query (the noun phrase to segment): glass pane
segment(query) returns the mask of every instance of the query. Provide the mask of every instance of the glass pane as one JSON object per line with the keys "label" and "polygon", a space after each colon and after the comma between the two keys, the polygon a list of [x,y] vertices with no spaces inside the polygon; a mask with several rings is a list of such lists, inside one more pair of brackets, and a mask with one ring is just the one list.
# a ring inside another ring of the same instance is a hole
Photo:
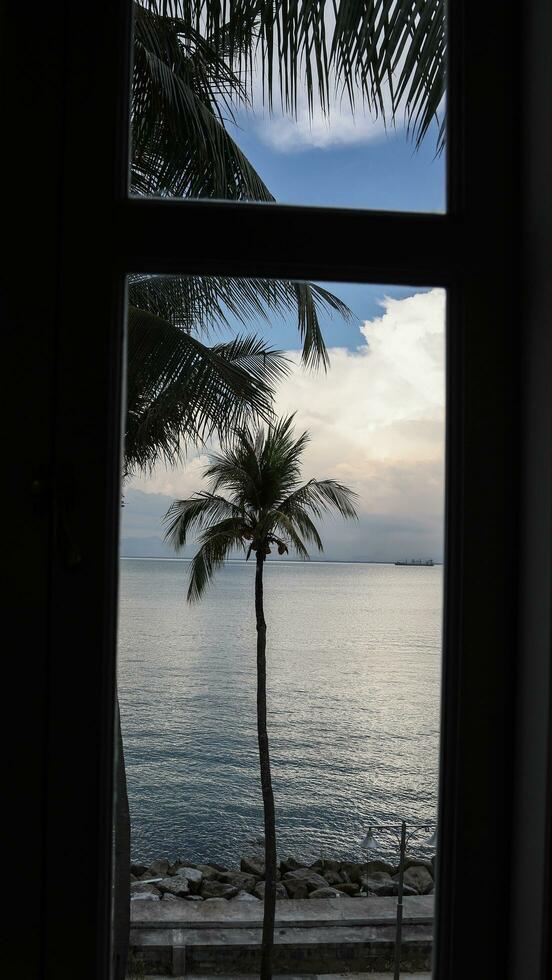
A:
{"label": "glass pane", "polygon": [[[404,892],[404,925],[399,947],[403,963],[430,970],[439,751],[443,535],[445,299],[442,289],[143,276],[129,280],[126,446],[123,491],[119,644],[119,695],[131,824],[131,964],[138,973],[259,973],[266,879],[275,842],[277,867],[275,973],[304,972],[306,959],[318,972],[339,973],[345,957],[361,972],[392,969],[395,954],[398,892]],[[263,723],[263,658],[267,658],[266,721],[275,809],[275,833],[270,822],[270,795],[258,772],[268,773]],[[305,924],[311,899],[317,898],[318,931]],[[236,953],[237,932],[222,927],[235,919],[246,924]],[[335,928],[347,921],[347,936],[337,943]],[[259,586],[263,580],[264,648]],[[310,441],[293,445],[305,431]],[[301,338],[298,323],[309,325]]]}
{"label": "glass pane", "polygon": [[132,129],[131,193],[177,197],[212,198],[392,210],[437,212],[445,210],[445,48],[444,0],[427,0],[414,4],[389,3],[379,0],[372,4],[310,2],[262,4],[247,2],[231,5],[199,0],[143,0],[135,5]]}

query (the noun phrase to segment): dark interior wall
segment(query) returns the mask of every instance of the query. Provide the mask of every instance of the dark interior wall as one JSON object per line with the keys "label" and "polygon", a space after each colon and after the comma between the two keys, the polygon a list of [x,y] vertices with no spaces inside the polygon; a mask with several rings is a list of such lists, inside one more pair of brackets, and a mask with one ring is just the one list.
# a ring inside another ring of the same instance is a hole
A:
{"label": "dark interior wall", "polygon": [[57,330],[59,303],[60,200],[62,175],[63,89],[62,66],[63,12],[59,4],[38,5],[32,15],[32,31],[25,4],[3,4],[0,27],[0,82],[3,151],[0,155],[2,198],[2,232],[3,244],[1,305],[3,349],[3,393],[5,398],[3,434],[4,479],[3,540],[3,648],[4,679],[2,716],[5,723],[3,792],[7,832],[4,842],[5,873],[9,880],[33,882],[33,887],[20,889],[25,915],[16,913],[7,934],[14,962],[28,977],[40,976],[43,914],[45,827],[44,818],[45,774],[48,745],[46,720],[51,604],[51,578],[54,514],[52,493]]}
{"label": "dark interior wall", "polygon": [[519,326],[520,366],[523,398],[520,454],[522,481],[519,560],[521,564],[518,679],[515,820],[515,842],[512,865],[512,962],[516,977],[550,977],[551,810],[552,772],[551,734],[552,702],[552,557],[552,253],[552,130],[549,101],[552,91],[552,60],[543,39],[552,37],[552,4],[531,4],[525,5],[523,120],[523,150],[520,187],[523,205],[522,315]]}

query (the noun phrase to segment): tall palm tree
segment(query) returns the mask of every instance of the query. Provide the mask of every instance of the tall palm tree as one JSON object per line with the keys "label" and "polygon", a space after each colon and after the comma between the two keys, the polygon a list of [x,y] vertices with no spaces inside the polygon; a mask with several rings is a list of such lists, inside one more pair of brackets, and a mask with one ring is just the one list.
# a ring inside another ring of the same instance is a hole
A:
{"label": "tall palm tree", "polygon": [[323,550],[322,540],[312,518],[319,518],[326,512],[335,510],[345,518],[355,518],[354,492],[335,481],[310,479],[305,483],[300,483],[302,455],[309,440],[307,431],[295,439],[292,430],[293,416],[289,416],[264,430],[246,427],[240,430],[227,448],[212,454],[204,475],[208,481],[208,490],[196,492],[190,499],[174,501],[165,517],[167,539],[177,551],[186,544],[192,531],[199,531],[199,549],[191,563],[187,597],[190,603],[199,599],[216,571],[236,548],[242,547],[248,560],[252,553],[256,555],[255,600],[257,643],[257,727],[265,832],[265,880],[261,970],[261,980],[268,980],[272,975],[272,957],[275,911],[277,866],[275,814],[266,719],[266,625],[263,602],[263,571],[266,558],[274,546],[280,555],[287,554],[290,546],[301,558],[309,558],[307,544],[313,544],[319,551]]}

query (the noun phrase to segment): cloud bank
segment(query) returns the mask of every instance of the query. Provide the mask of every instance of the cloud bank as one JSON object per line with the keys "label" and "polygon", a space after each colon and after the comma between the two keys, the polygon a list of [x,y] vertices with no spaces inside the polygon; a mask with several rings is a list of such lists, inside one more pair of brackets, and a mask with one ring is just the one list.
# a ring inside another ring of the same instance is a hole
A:
{"label": "cloud bank", "polygon": [[[352,487],[358,494],[359,522],[354,524],[333,520],[324,521],[325,554],[328,558],[385,561],[411,557],[442,558],[443,536],[444,423],[444,342],[445,292],[436,289],[399,299],[383,298],[381,316],[361,323],[358,349],[334,348],[330,350],[331,367],[327,374],[304,371],[298,351],[289,352],[293,370],[278,390],[276,408],[278,415],[296,412],[296,430],[308,429],[312,439],[305,453],[304,477],[332,477]],[[150,501],[139,500],[156,493],[155,514],[176,496],[186,496],[200,488],[205,457],[196,456],[180,471],[157,470],[149,480],[135,479],[131,485],[133,496],[123,512],[123,536],[129,539],[152,537],[156,532]]]}

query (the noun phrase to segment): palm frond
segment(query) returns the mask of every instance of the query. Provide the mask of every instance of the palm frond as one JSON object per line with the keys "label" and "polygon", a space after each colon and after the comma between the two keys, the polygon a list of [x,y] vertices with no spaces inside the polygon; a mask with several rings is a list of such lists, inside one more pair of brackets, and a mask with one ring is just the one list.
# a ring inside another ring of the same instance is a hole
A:
{"label": "palm frond", "polygon": [[310,479],[307,483],[293,491],[280,505],[280,510],[286,513],[292,514],[299,510],[307,508],[318,517],[322,516],[324,512],[334,509],[344,517],[348,519],[356,519],[357,515],[353,501],[358,496],[355,492],[334,480],[329,479],[323,480]]}
{"label": "palm frond", "polygon": [[[403,110],[417,143],[422,140],[440,107],[445,89],[446,56],[445,0],[332,0],[331,4],[324,0],[275,0],[271,4],[258,0],[235,0],[231,4],[213,0],[148,0],[147,7],[169,17],[180,17],[185,30],[199,30],[209,39],[214,51],[224,56],[235,70],[246,89],[250,86],[255,58],[262,67],[263,99],[270,108],[276,91],[285,112],[297,113],[299,90],[306,91],[310,112],[317,105],[327,114],[333,96],[345,97],[353,108],[361,101],[371,113],[386,117],[386,101],[391,103],[390,119],[395,119]],[[438,147],[442,148],[444,140],[444,121],[440,122]]]}
{"label": "palm frond", "polygon": [[207,522],[230,518],[234,520],[241,520],[242,516],[238,508],[231,502],[220,496],[205,492],[199,492],[190,498],[174,501],[165,515],[162,522],[166,527],[164,539],[178,551],[186,545],[189,533],[195,528],[202,529]]}
{"label": "palm frond", "polygon": [[133,305],[168,320],[186,331],[209,335],[224,328],[233,328],[236,321],[245,326],[261,320],[269,325],[276,315],[282,318],[292,313],[297,316],[298,328],[303,344],[303,360],[309,367],[327,366],[328,359],[321,326],[321,317],[331,319],[335,314],[347,322],[351,321],[352,313],[345,303],[323,287],[307,282],[294,282],[286,280],[248,279],[203,276],[187,277],[135,274],[129,277],[129,298]]}
{"label": "palm frond", "polygon": [[323,552],[323,544],[318,531],[312,520],[306,511],[302,507],[298,506],[287,510],[277,509],[274,512],[276,524],[285,532],[290,525],[296,527],[298,532],[306,542],[312,542],[319,552]]}
{"label": "palm frond", "polygon": [[215,433],[223,439],[253,413],[265,419],[271,418],[273,386],[286,372],[286,360],[281,353],[268,347],[256,337],[238,337],[228,343],[207,347],[195,338],[153,314],[131,307],[129,311],[127,387],[127,419],[125,435],[125,460],[127,472],[137,468],[148,470],[160,460],[172,463],[181,457],[186,443],[201,444]]}
{"label": "palm frond", "polygon": [[190,564],[190,572],[187,598],[190,603],[200,599],[205,589],[210,582],[216,570],[222,565],[233,549],[243,544],[243,530],[237,523],[230,520],[217,523],[209,528],[202,534],[200,547]]}
{"label": "palm frond", "polygon": [[[285,514],[273,511],[271,515],[272,519],[271,523],[272,527],[276,528],[282,532],[283,536],[287,538],[300,558],[306,560],[310,557],[305,543],[302,539],[297,522]],[[323,550],[321,542],[320,543],[319,551]]]}
{"label": "palm frond", "polygon": [[272,201],[273,197],[259,175],[225,128],[223,111],[231,116],[235,105],[246,100],[246,93],[240,80],[224,57],[224,50],[214,48],[198,30],[176,17],[169,17],[135,4],[133,85],[132,90],[132,118],[131,191],[139,194]]}

